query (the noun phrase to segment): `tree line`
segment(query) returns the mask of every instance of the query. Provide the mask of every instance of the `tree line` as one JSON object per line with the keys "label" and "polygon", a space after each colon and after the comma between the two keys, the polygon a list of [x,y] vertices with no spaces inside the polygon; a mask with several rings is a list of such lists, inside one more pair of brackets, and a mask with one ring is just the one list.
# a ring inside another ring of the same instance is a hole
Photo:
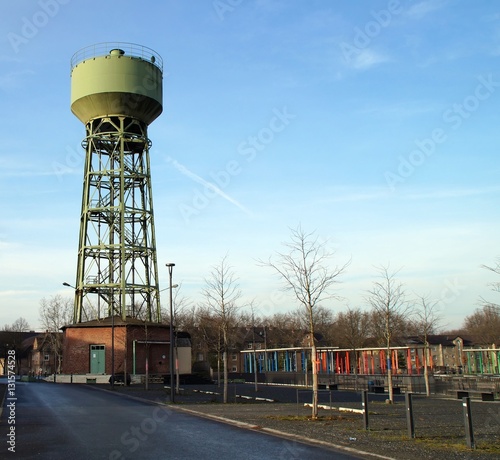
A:
{"label": "tree line", "polygon": [[[272,269],[278,276],[283,290],[292,294],[296,304],[295,309],[288,312],[256,316],[257,302],[243,303],[238,279],[227,255],[214,265],[206,278],[202,293],[205,300],[194,306],[176,290],[173,322],[177,329],[191,333],[194,356],[200,350],[222,355],[224,380],[224,401],[227,401],[228,353],[237,346],[235,332],[240,326],[251,327],[262,326],[266,331],[266,347],[311,346],[312,362],[316,362],[316,339],[321,336],[327,345],[356,349],[367,345],[391,348],[403,337],[418,336],[427,347],[427,336],[442,331],[442,317],[439,311],[439,302],[425,295],[409,295],[404,285],[398,278],[399,272],[388,265],[376,267],[377,276],[365,294],[365,308],[358,306],[335,312],[328,306],[334,301],[342,301],[336,288],[351,261],[337,261],[336,254],[328,249],[328,242],[319,240],[314,232],[308,233],[299,226],[290,230],[290,239],[283,244],[284,250],[278,251],[266,260],[257,260],[258,265]],[[470,336],[477,344],[491,345],[500,343],[500,306],[481,298],[482,305],[465,318],[461,328],[447,333]],[[71,302],[58,296],[41,300],[40,319],[46,331],[57,331],[71,319]],[[313,365],[313,417],[317,416],[317,376]],[[5,325],[4,330],[15,328],[29,331],[29,325],[22,317],[10,325]],[[482,267],[500,275],[500,258],[495,265]],[[495,283],[490,287],[500,293],[500,283]],[[169,322],[168,312],[163,312],[163,322]],[[309,343],[304,344],[304,332],[309,336]],[[388,376],[390,382],[392,372],[389,365]]]}

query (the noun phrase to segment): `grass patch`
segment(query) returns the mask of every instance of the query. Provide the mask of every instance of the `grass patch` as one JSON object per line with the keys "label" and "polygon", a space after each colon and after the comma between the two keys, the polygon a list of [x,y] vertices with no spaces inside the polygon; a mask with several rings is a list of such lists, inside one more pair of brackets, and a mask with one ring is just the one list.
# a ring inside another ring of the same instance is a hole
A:
{"label": "grass patch", "polygon": [[[471,452],[466,443],[462,436],[444,436],[418,437],[412,440],[404,433],[399,434],[395,432],[389,434],[389,430],[377,431],[370,430],[370,436],[376,437],[379,440],[389,442],[414,442],[422,447],[445,452],[447,451],[460,452]],[[488,444],[484,443],[476,443],[475,451],[478,452],[492,454],[500,454],[500,445],[494,444]]]}
{"label": "grass patch", "polygon": [[[456,436],[436,436],[432,437],[415,438],[415,441],[420,444],[436,449],[460,451],[461,452],[470,452],[471,450],[466,444],[465,440]],[[475,451],[494,454],[500,454],[500,445],[495,444],[476,443]]]}
{"label": "grass patch", "polygon": [[437,437],[417,438],[415,440],[416,443],[435,449],[450,450],[465,452],[470,450],[466,445],[465,441],[458,439],[454,436],[435,436]]}

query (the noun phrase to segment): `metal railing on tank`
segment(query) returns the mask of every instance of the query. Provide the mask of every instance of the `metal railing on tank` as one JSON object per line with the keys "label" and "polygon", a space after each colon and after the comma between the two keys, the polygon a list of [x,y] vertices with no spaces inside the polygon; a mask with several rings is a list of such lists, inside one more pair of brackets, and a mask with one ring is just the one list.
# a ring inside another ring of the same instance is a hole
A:
{"label": "metal railing on tank", "polygon": [[128,57],[139,58],[152,63],[162,71],[163,69],[163,61],[160,55],[155,51],[150,48],[136,44],[124,42],[101,42],[103,43],[94,44],[81,49],[74,54],[71,59],[71,69],[72,69],[81,62],[98,57],[110,55],[112,51],[116,51],[116,54],[122,55]]}

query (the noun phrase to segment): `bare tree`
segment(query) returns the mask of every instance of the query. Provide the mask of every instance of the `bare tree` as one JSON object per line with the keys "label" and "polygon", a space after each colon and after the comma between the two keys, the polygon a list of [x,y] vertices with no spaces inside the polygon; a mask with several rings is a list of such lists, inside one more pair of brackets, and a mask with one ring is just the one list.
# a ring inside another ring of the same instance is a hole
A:
{"label": "bare tree", "polygon": [[211,309],[205,306],[198,306],[195,311],[195,315],[193,327],[192,340],[193,346],[198,352],[202,352],[203,355],[210,364],[212,369],[216,367],[218,375],[220,375],[220,358],[222,351],[221,340],[220,323],[218,317],[215,316]]}
{"label": "bare tree", "polygon": [[[334,315],[333,310],[322,305],[318,305],[314,308],[313,315],[313,319],[316,337],[321,336],[322,340],[327,343],[331,342],[336,338],[335,335],[333,326],[334,322]],[[301,332],[304,330],[309,331],[309,319],[307,313],[301,304],[293,313],[295,317],[299,319],[301,326]],[[300,340],[303,341],[303,335]]]}
{"label": "bare tree", "polygon": [[299,346],[303,338],[303,328],[300,320],[297,316],[290,312],[286,312],[284,313],[274,313],[271,317],[263,319],[263,323],[266,330],[266,348],[277,348]]}
{"label": "bare tree", "polygon": [[242,296],[233,269],[228,263],[226,254],[221,260],[219,264],[213,267],[209,277],[205,279],[206,286],[203,290],[203,294],[206,300],[206,305],[213,313],[218,321],[218,325],[221,335],[221,340],[223,359],[224,387],[223,394],[223,402],[228,403],[228,353],[230,346],[230,329],[234,324],[236,315],[238,308],[237,301]]}
{"label": "bare tree", "polygon": [[27,321],[24,317],[20,317],[14,321],[11,325],[6,324],[3,329],[4,331],[15,332],[29,332],[31,328],[30,327],[29,323]]}
{"label": "bare tree", "polygon": [[71,323],[73,315],[73,301],[58,295],[56,295],[47,300],[46,298],[41,299],[39,312],[40,316],[40,323],[47,334],[47,339],[49,340],[57,361],[57,367],[54,371],[58,373],[61,371],[63,338],[60,331],[61,327]]}
{"label": "bare tree", "polygon": [[291,229],[291,241],[284,244],[288,252],[276,253],[277,261],[273,262],[271,258],[266,262],[259,261],[260,265],[270,267],[278,273],[283,283],[284,291],[290,291],[304,308],[307,319],[310,340],[313,380],[312,418],[317,420],[318,408],[318,366],[315,339],[315,327],[314,314],[321,301],[329,299],[338,298],[332,291],[333,286],[338,282],[338,278],[346,269],[350,262],[330,268],[329,264],[334,254],[326,249],[326,242],[320,242],[314,233],[307,233],[299,226],[295,229]]}
{"label": "bare tree", "polygon": [[16,363],[16,369],[19,373],[23,347],[22,345],[25,338],[25,334],[18,334],[21,332],[30,332],[30,327],[27,322],[23,317],[20,317],[11,324],[5,324],[2,330],[6,333],[3,334],[4,342],[0,344],[0,355],[3,359],[3,366],[0,358],[0,374],[4,374],[4,366],[8,359],[8,353],[14,351],[15,351]]}
{"label": "bare tree", "polygon": [[335,328],[338,334],[338,338],[341,345],[355,350],[362,347],[367,339],[367,331],[369,330],[370,318],[370,314],[358,307],[356,308],[352,308],[348,306],[345,312],[341,312],[337,315]]}
{"label": "bare tree", "polygon": [[335,327],[335,330],[338,335],[338,341],[344,346],[351,349],[354,354],[354,360],[355,364],[354,368],[355,378],[355,384],[357,389],[358,359],[359,351],[357,350],[362,347],[367,337],[366,335],[370,324],[370,316],[368,312],[363,311],[359,308],[353,308],[347,307],[346,312],[340,312],[337,316]]}
{"label": "bare tree", "polygon": [[[477,309],[470,315],[465,318],[462,329],[474,338],[474,341],[482,345],[489,345],[500,343],[500,304],[492,302],[481,297],[480,300],[482,307]],[[496,259],[494,266],[481,265],[481,267],[499,275],[500,275],[500,257]],[[489,284],[493,291],[500,293],[500,280]]]}
{"label": "bare tree", "polygon": [[410,315],[412,306],[406,298],[406,293],[401,282],[396,279],[397,271],[393,272],[389,271],[389,267],[381,266],[377,268],[379,275],[379,280],[374,282],[372,289],[368,291],[367,300],[376,314],[383,320],[383,335],[385,343],[387,358],[387,373],[389,396],[389,401],[393,403],[392,371],[391,360],[391,347],[394,336],[397,329],[397,322]]}
{"label": "bare tree", "polygon": [[424,378],[426,390],[426,395],[430,397],[430,390],[428,366],[429,360],[429,344],[428,339],[429,335],[436,333],[442,316],[438,312],[438,302],[429,300],[427,296],[419,296],[419,308],[416,308],[414,326],[418,336],[423,341],[424,347],[423,356],[424,374]]}
{"label": "bare tree", "polygon": [[258,321],[255,314],[255,301],[251,301],[249,305],[251,316],[250,316],[252,335],[251,333],[252,343],[252,347],[253,355],[252,355],[254,374],[254,387],[256,393],[258,390],[258,373],[257,364],[256,345],[255,341],[256,329],[256,321]]}
{"label": "bare tree", "polygon": [[474,341],[482,345],[487,345],[489,346],[500,343],[500,306],[489,304],[477,309],[470,315],[465,318],[463,328],[466,332],[474,338]]}
{"label": "bare tree", "polygon": [[[500,258],[497,258],[494,266],[481,265],[483,269],[484,268],[497,274],[500,275]],[[500,292],[500,281],[499,281],[488,284],[491,286],[492,290],[496,292]],[[484,300],[486,299],[481,299],[485,305],[494,305],[492,306],[500,307],[500,305]]]}

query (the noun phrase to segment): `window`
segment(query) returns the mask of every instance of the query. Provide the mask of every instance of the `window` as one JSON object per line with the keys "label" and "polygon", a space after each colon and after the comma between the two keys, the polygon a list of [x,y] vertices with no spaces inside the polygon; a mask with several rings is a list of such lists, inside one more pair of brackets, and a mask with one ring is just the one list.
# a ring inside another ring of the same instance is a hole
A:
{"label": "window", "polygon": [[232,354],[232,359],[233,361],[237,361],[238,357],[237,359],[237,354]]}
{"label": "window", "polygon": [[253,348],[253,344],[252,342],[248,342],[247,345],[247,349],[251,349]]}
{"label": "window", "polygon": [[50,360],[50,356],[49,354],[45,354],[44,357],[44,361],[47,362]]}
{"label": "window", "polygon": [[237,367],[236,366],[232,366],[232,372],[237,372]]}

